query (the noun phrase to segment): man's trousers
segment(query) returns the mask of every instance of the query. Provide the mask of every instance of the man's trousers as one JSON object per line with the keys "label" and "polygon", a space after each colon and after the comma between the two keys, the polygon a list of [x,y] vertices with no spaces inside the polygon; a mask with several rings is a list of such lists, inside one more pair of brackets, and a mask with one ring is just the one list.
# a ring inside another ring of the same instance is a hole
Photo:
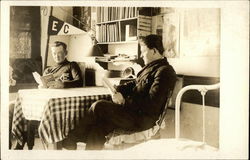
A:
{"label": "man's trousers", "polygon": [[69,138],[76,142],[77,142],[81,141],[86,143],[86,150],[98,150],[102,149],[106,140],[105,136],[107,135],[115,129],[120,128],[118,129],[131,130],[136,130],[138,127],[137,115],[134,113],[129,111],[121,105],[108,101],[104,100],[100,100],[92,104],[93,105],[89,108],[87,113],[76,128],[76,129],[71,132],[69,136]]}

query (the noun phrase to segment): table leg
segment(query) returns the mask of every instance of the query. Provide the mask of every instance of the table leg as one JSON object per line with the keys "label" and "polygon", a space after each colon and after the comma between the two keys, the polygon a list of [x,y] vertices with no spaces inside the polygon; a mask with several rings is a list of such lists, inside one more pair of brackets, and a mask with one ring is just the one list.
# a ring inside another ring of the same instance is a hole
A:
{"label": "table leg", "polygon": [[27,133],[27,145],[29,150],[32,150],[34,145],[35,133],[36,124],[35,121],[30,120],[29,122],[28,120]]}

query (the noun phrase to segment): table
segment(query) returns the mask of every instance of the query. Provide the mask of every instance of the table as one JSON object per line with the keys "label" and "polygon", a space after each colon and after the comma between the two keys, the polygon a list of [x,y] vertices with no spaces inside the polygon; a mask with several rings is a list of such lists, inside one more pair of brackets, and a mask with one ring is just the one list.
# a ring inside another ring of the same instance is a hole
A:
{"label": "table", "polygon": [[[107,88],[101,87],[86,87],[84,88],[56,89],[26,89],[18,91],[18,96],[15,102],[14,114],[13,118],[12,127],[12,132],[18,143],[22,144],[24,140],[23,137],[24,133],[30,130],[29,126],[27,121],[35,120],[40,122],[38,129],[39,136],[44,144],[49,143],[55,143],[61,141],[66,138],[70,130],[74,129],[77,124],[78,124],[80,119],[84,116],[86,109],[90,107],[92,103],[100,99],[111,100],[111,96]],[[34,142],[27,145],[29,149],[33,149]]]}

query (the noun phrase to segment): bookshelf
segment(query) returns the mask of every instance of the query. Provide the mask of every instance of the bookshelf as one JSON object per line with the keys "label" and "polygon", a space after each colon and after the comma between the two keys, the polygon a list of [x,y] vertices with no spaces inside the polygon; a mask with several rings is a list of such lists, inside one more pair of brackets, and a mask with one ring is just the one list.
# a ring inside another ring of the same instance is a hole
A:
{"label": "bookshelf", "polygon": [[[140,51],[138,41],[140,37],[148,35],[152,33],[152,7],[145,7],[141,8],[137,7],[96,7],[96,40],[98,41],[97,45],[98,44],[102,50],[103,54],[118,55],[119,63],[122,58],[120,55],[128,55],[128,58],[123,59],[124,64],[122,68],[127,65],[128,66],[135,62],[142,61],[137,59],[139,59]],[[109,60],[105,60],[105,56],[103,57],[96,58],[96,62],[105,66],[104,68],[109,70],[109,68],[120,70],[123,70],[116,66],[112,66],[116,59]],[[135,59],[130,58],[134,57]]]}
{"label": "bookshelf", "polygon": [[96,36],[97,41],[101,44],[107,44],[110,42],[115,43],[113,42],[118,42],[117,44],[123,44],[119,42],[127,42],[133,41],[137,42],[139,36],[145,36],[151,33],[152,27],[151,23],[152,21],[152,16],[144,15],[140,14],[140,9],[136,7],[98,7],[97,10]]}

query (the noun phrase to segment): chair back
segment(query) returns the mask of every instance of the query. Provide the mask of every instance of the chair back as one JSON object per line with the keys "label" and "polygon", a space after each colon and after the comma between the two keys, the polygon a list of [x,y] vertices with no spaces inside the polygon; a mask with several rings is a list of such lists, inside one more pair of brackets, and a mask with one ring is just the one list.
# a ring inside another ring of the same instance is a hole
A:
{"label": "chair back", "polygon": [[155,138],[159,135],[159,131],[160,129],[165,127],[164,119],[166,115],[168,106],[170,105],[171,100],[173,91],[175,87],[175,81],[172,86],[169,90],[167,96],[168,96],[164,107],[162,107],[161,112],[161,113],[158,120],[156,121],[154,126],[153,126],[149,129],[142,131],[127,131],[119,129],[117,129],[110,133],[106,136],[106,145],[116,145],[114,146],[125,144],[139,143],[150,139]]}
{"label": "chair back", "polygon": [[86,81],[85,79],[86,75],[85,77],[86,73],[86,66],[85,62],[77,62],[78,65],[81,71],[81,73],[83,81],[83,86],[86,86]]}
{"label": "chair back", "polygon": [[159,121],[158,119],[156,123],[157,123],[160,127],[166,115],[168,106],[169,106],[170,101],[172,97],[173,91],[174,90],[170,90],[168,95],[166,103],[161,114],[160,113]]}

